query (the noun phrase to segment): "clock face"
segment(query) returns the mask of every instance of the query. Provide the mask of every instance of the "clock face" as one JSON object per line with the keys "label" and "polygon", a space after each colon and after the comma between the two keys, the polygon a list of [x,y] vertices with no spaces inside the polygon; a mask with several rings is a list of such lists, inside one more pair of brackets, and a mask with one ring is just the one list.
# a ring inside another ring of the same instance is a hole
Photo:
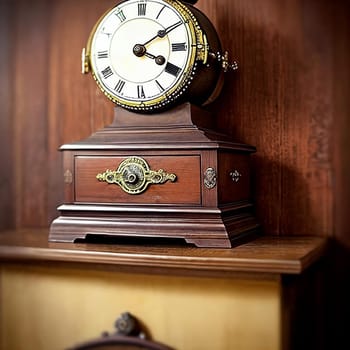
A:
{"label": "clock face", "polygon": [[119,4],[103,16],[96,28],[91,41],[90,54],[90,59],[93,75],[103,91],[111,100],[124,107],[135,110],[145,111],[161,108],[175,100],[186,91],[196,67],[196,32],[194,22],[188,9],[181,2],[165,0],[129,0]]}

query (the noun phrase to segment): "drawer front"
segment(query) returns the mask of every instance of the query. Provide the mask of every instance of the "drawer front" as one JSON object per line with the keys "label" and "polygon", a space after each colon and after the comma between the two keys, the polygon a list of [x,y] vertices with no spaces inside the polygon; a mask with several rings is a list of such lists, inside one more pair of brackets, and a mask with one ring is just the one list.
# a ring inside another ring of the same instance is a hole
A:
{"label": "drawer front", "polygon": [[76,156],[74,160],[75,170],[75,202],[102,203],[143,204],[163,204],[167,205],[171,204],[182,205],[201,205],[201,194],[200,155],[186,155],[174,156],[147,156],[142,158],[148,165],[150,169],[157,172],[161,169],[168,174],[176,174],[176,179],[173,183],[171,180],[158,184],[151,184],[144,189],[142,193],[132,194],[125,192],[120,185],[98,180],[97,175],[102,174],[109,170],[115,171],[119,167],[122,162],[131,157],[123,156]]}

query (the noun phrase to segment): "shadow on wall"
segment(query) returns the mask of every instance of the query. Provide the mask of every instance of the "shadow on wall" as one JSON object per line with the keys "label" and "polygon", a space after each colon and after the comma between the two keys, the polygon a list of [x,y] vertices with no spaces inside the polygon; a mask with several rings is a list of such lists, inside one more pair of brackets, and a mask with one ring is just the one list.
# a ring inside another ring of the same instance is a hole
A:
{"label": "shadow on wall", "polygon": [[327,273],[326,283],[327,289],[326,298],[326,305],[327,349],[346,349],[350,348],[349,328],[350,308],[349,295],[350,297],[350,249],[334,239],[331,243],[331,251]]}
{"label": "shadow on wall", "polygon": [[217,16],[220,20],[218,30],[222,37],[223,45],[239,63],[239,71],[227,74],[223,92],[210,108],[217,116],[216,122],[218,130],[229,134],[236,141],[250,144],[257,147],[257,153],[253,156],[254,196],[258,218],[263,225],[266,234],[283,235],[304,235],[327,236],[333,227],[331,174],[332,168],[331,150],[332,98],[333,40],[329,29],[332,19],[326,11],[327,5],[324,1],[313,5],[314,12],[296,2],[290,2],[282,7],[276,0],[266,3],[252,2],[231,2],[224,9],[217,7]]}
{"label": "shadow on wall", "polygon": [[257,218],[262,225],[264,234],[283,235],[322,235],[322,230],[321,221],[318,216],[317,211],[321,208],[314,208],[317,203],[317,193],[314,193],[307,179],[295,169],[287,166],[277,161],[270,160],[262,156],[258,152],[252,159],[252,188]]}

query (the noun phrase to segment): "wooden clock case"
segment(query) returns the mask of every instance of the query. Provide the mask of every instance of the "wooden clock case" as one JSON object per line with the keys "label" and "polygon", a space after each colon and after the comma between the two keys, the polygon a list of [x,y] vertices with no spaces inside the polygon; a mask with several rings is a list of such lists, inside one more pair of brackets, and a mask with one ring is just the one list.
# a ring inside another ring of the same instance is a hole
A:
{"label": "wooden clock case", "polygon": [[[232,142],[227,136],[212,131],[211,127],[212,117],[209,113],[186,102],[170,111],[149,115],[143,115],[127,111],[119,107],[115,107],[115,115],[113,123],[84,140],[62,146],[64,167],[64,203],[58,209],[60,216],[51,223],[49,241],[71,242],[93,235],[116,237],[180,238],[199,247],[217,247],[230,248],[256,233],[258,225],[254,216],[251,196],[250,155],[256,151],[254,147]],[[120,186],[97,180],[96,176],[108,169],[115,170],[121,162],[131,157],[141,157],[153,171],[163,170],[176,175],[176,181],[149,185],[142,193],[132,194],[125,192]]]}

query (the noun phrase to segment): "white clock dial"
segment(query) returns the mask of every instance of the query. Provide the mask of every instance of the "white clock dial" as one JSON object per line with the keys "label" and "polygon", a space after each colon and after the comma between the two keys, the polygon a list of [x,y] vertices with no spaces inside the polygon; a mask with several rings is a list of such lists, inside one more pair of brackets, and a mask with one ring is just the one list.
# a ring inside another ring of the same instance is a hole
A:
{"label": "white clock dial", "polygon": [[144,108],[156,108],[168,103],[184,91],[189,83],[192,71],[195,66],[196,44],[195,31],[193,25],[189,19],[189,14],[183,9],[181,4],[166,0],[129,0],[119,4],[106,14],[98,24],[91,42],[90,59],[95,78],[101,87],[112,100],[121,105],[135,109]]}

